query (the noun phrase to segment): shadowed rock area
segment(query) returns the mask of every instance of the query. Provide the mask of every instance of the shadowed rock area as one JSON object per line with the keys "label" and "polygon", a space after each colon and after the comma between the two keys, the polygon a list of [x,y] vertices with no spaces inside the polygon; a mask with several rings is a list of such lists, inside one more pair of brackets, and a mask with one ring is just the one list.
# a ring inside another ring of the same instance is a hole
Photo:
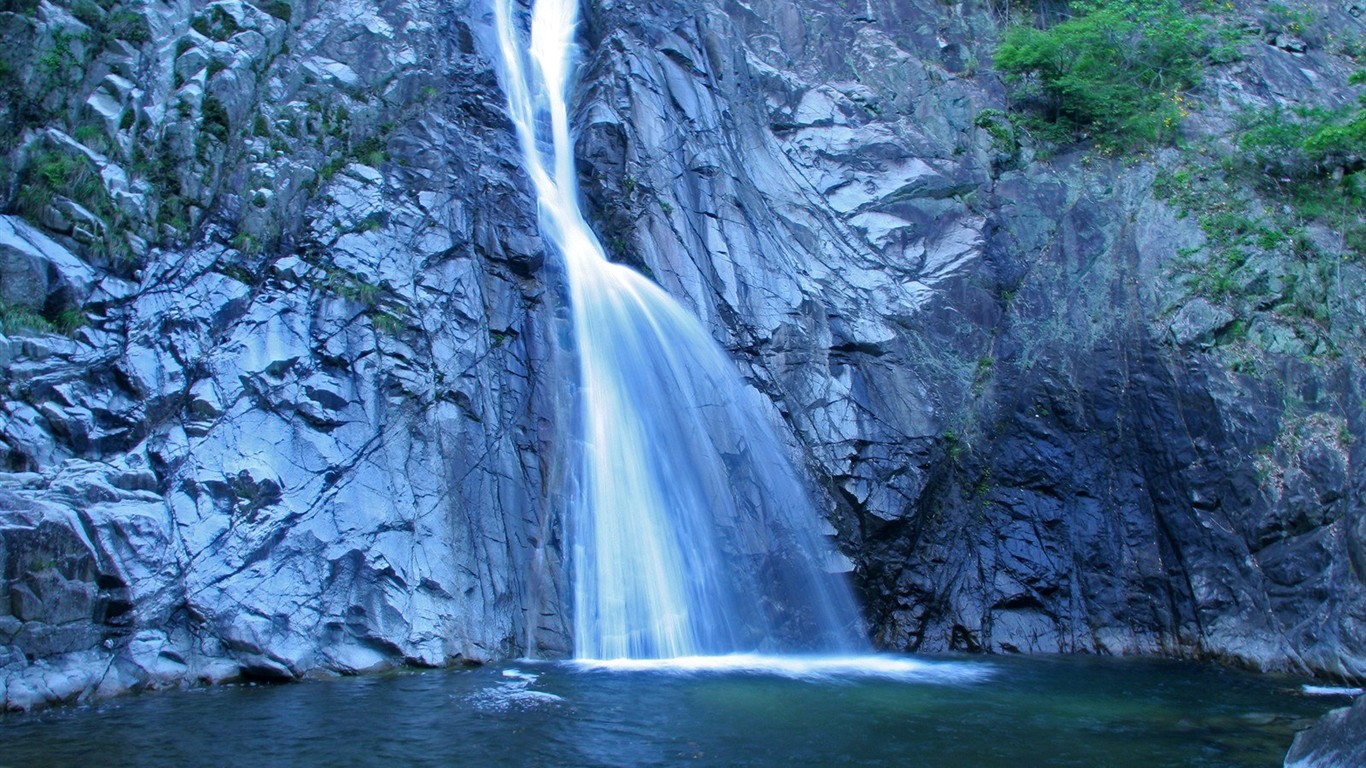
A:
{"label": "shadowed rock area", "polygon": [[[1085,139],[1055,147],[983,115],[1012,105],[990,58],[1005,21],[1003,6],[974,2],[599,2],[586,9],[581,85],[574,98],[585,202],[608,249],[697,311],[761,395],[850,562],[872,638],[884,649],[1169,654],[1359,680],[1366,676],[1366,521],[1363,471],[1363,270],[1332,232],[1310,226],[1304,238],[1335,265],[1325,318],[1282,311],[1293,286],[1317,285],[1309,260],[1262,248],[1237,273],[1242,299],[1202,289],[1188,278],[1215,245],[1196,215],[1159,190],[1200,146],[1217,148],[1244,107],[1350,102],[1354,58],[1336,40],[1366,36],[1357,5],[1319,1],[1297,35],[1278,28],[1266,3],[1237,5],[1240,57],[1207,72],[1176,147],[1115,155]],[[11,708],[195,681],[269,679],[568,652],[567,560],[559,518],[571,353],[562,280],[536,233],[536,214],[494,72],[489,9],[479,2],[112,3],[108,8],[11,1],[2,13],[5,215],[0,218],[0,463],[0,695]]]}

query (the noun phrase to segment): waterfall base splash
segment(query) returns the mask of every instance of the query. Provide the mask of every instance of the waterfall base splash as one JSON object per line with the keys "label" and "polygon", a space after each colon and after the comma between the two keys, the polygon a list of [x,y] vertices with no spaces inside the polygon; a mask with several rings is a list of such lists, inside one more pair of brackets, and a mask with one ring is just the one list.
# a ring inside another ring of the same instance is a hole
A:
{"label": "waterfall base splash", "polygon": [[841,655],[784,655],[728,654],[709,656],[690,656],[662,659],[575,660],[574,666],[585,670],[623,672],[655,672],[669,674],[698,674],[713,673],[765,675],[810,681],[874,679],[913,682],[967,683],[985,680],[991,676],[993,668],[983,663],[963,664],[923,661],[905,657],[878,655],[849,656]]}

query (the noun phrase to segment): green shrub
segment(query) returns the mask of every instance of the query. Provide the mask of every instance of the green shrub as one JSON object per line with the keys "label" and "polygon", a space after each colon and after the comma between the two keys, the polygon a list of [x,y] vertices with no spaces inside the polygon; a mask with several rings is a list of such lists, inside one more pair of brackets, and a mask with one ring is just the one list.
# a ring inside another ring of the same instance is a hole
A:
{"label": "green shrub", "polygon": [[205,95],[201,106],[202,126],[203,133],[210,135],[225,143],[228,139],[230,130],[229,118],[225,107],[217,98],[211,95]]}
{"label": "green shrub", "polygon": [[82,307],[70,307],[58,313],[52,324],[53,328],[60,333],[69,336],[90,323]]}
{"label": "green shrub", "polygon": [[399,335],[404,330],[406,325],[403,320],[391,314],[380,311],[373,311],[370,315],[375,330],[381,333],[393,336]]}
{"label": "green shrub", "polygon": [[126,8],[121,8],[110,13],[107,22],[107,34],[110,38],[123,40],[135,43],[142,43],[148,41],[151,37],[150,27],[146,17],[134,10]]}
{"label": "green shrub", "polygon": [[1176,0],[1079,0],[1071,5],[1077,15],[1046,29],[1018,25],[1008,28],[995,54],[996,65],[1009,76],[1017,97],[1038,107],[1048,119],[1078,130],[1092,130],[1115,142],[1129,144],[1171,140],[1182,113],[1183,92],[1196,84],[1211,48],[1212,36],[1209,20],[1186,11]]}
{"label": "green shrub", "polygon": [[1015,137],[1008,118],[1003,111],[995,109],[985,109],[978,113],[974,121],[974,126],[983,129],[991,138],[993,147],[1002,153],[1010,155],[1015,153],[1017,149]]}
{"label": "green shrub", "polygon": [[[1328,124],[1315,126],[1315,131],[1303,141],[1303,146],[1319,163],[1330,161],[1352,163],[1360,167],[1366,160],[1366,92],[1358,96],[1358,107],[1353,111],[1347,111],[1338,119]],[[1354,73],[1349,82],[1356,85],[1366,84],[1366,69]]]}
{"label": "green shrub", "polygon": [[54,331],[53,325],[39,313],[22,306],[13,306],[0,301],[0,332],[11,334],[22,332],[50,333]]}
{"label": "green shrub", "polygon": [[22,172],[17,204],[20,213],[31,220],[37,220],[43,209],[58,195],[69,198],[102,218],[108,218],[112,212],[112,206],[96,167],[87,157],[48,150],[36,153],[29,159]]}
{"label": "green shrub", "polygon": [[230,246],[247,256],[253,256],[260,253],[263,249],[263,247],[259,240],[247,232],[239,232],[230,240]]}
{"label": "green shrub", "polygon": [[40,0],[0,0],[0,12],[7,12],[29,17],[34,16],[40,4]]}
{"label": "green shrub", "polygon": [[241,28],[234,18],[220,6],[214,5],[191,19],[190,25],[194,30],[211,39],[221,41],[227,40],[238,32]]}
{"label": "green shrub", "polygon": [[[1366,148],[1366,94],[1361,95],[1358,107],[1334,109],[1303,108],[1290,110],[1276,108],[1245,114],[1236,140],[1242,156],[1230,164],[1230,171],[1247,173],[1255,186],[1303,221],[1318,221],[1341,233],[1345,249],[1359,257],[1366,256]],[[1366,81],[1366,74],[1359,73],[1351,79],[1355,83]]]}
{"label": "green shrub", "polygon": [[258,4],[259,8],[268,14],[287,23],[291,20],[292,12],[292,8],[291,3],[286,0],[262,0]]}
{"label": "green shrub", "polygon": [[96,29],[100,28],[104,19],[104,10],[93,0],[76,0],[70,7],[72,15],[83,24]]}

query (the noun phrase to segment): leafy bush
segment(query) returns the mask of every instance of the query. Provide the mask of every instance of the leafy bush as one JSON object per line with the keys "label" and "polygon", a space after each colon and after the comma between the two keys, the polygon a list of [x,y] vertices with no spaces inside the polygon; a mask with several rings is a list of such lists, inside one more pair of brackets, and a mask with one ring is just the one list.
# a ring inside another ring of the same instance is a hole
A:
{"label": "leafy bush", "polygon": [[18,333],[56,333],[71,335],[81,328],[89,324],[83,308],[76,306],[66,308],[56,313],[54,317],[50,317],[29,308],[0,301],[0,333],[12,335]]}
{"label": "leafy bush", "polygon": [[241,30],[240,26],[232,16],[220,6],[211,6],[204,12],[193,17],[189,25],[196,31],[208,38],[220,41],[227,40]]}
{"label": "leafy bush", "polygon": [[[1244,165],[1250,165],[1254,184],[1272,198],[1286,205],[1302,220],[1322,222],[1342,234],[1344,247],[1358,258],[1366,256],[1366,142],[1366,94],[1362,94],[1356,108],[1327,109],[1307,108],[1288,110],[1278,108],[1249,113],[1237,138]],[[1351,81],[1358,84],[1366,82],[1366,72],[1358,72]]]}
{"label": "leafy bush", "polygon": [[40,3],[40,0],[0,0],[0,13],[7,12],[30,17],[34,16]]}
{"label": "leafy bush", "polygon": [[1182,93],[1196,84],[1212,47],[1213,35],[1208,19],[1187,12],[1176,0],[1078,0],[1071,5],[1075,16],[1046,29],[1018,25],[1008,28],[995,54],[996,65],[1008,75],[1018,98],[1039,108],[1048,119],[1075,130],[1093,130],[1120,144],[1169,141],[1182,114]]}
{"label": "leafy bush", "polygon": [[286,0],[263,0],[258,3],[258,7],[270,15],[287,23],[290,21],[292,14],[292,8],[291,3]]}
{"label": "leafy bush", "polygon": [[985,109],[978,113],[974,121],[975,126],[984,130],[991,138],[993,146],[997,150],[1006,154],[1014,154],[1018,149],[1015,137],[1006,114],[1000,110],[994,109]]}
{"label": "leafy bush", "polygon": [[93,0],[75,0],[70,9],[73,16],[86,25],[93,28],[99,28],[104,20],[104,10]]}
{"label": "leafy bush", "polygon": [[13,334],[23,332],[49,333],[55,330],[53,324],[40,314],[26,307],[10,305],[0,301],[0,332],[7,334]]}
{"label": "leafy bush", "polygon": [[[1359,169],[1366,161],[1366,92],[1358,96],[1359,105],[1355,111],[1347,113],[1342,119],[1316,127],[1315,133],[1304,140],[1304,148],[1321,163],[1333,161]],[[1366,70],[1359,70],[1350,79],[1351,84],[1366,85]]]}
{"label": "leafy bush", "polygon": [[148,41],[151,37],[150,27],[145,16],[133,9],[123,8],[111,12],[109,16],[107,34],[114,39],[120,39],[135,43],[142,43]]}
{"label": "leafy bush", "polygon": [[210,94],[204,97],[201,105],[202,125],[203,132],[223,142],[228,140],[230,132],[230,120],[226,109],[220,100]]}
{"label": "leafy bush", "polygon": [[70,155],[54,151],[43,151],[34,155],[23,169],[17,201],[19,212],[31,220],[37,220],[43,209],[58,195],[69,198],[102,218],[112,215],[112,207],[100,176],[93,163],[86,156]]}

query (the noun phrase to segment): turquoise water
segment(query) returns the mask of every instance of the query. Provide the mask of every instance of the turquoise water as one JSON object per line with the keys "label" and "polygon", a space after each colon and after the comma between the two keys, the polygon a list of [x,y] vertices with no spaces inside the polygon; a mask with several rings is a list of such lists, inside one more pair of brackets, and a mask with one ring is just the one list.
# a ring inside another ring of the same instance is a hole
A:
{"label": "turquoise water", "polygon": [[607,671],[556,663],[529,663],[264,687],[243,686],[147,694],[89,707],[0,718],[0,766],[642,766],[709,765],[766,766],[1110,767],[1201,766],[1279,766],[1294,732],[1346,699],[1303,696],[1299,680],[1168,661],[1062,658],[929,659],[926,668],[898,679],[854,678],[798,679],[775,673]]}

